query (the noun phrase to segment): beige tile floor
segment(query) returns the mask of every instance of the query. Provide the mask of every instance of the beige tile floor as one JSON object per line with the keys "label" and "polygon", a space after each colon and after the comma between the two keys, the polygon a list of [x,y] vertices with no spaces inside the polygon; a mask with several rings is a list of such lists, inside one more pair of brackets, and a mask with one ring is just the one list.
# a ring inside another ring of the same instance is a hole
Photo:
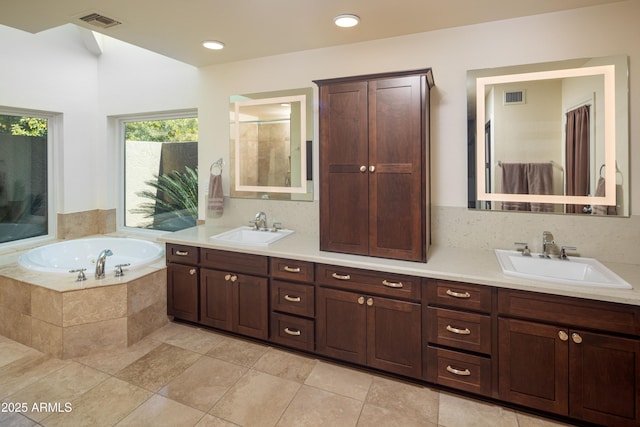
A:
{"label": "beige tile floor", "polygon": [[377,427],[398,426],[450,427],[465,426],[518,427],[549,427],[562,425],[512,410],[326,362],[309,357],[178,323],[171,323],[126,350],[69,360],[59,360],[0,336],[0,426],[139,426],[202,427],[243,426],[373,426]]}

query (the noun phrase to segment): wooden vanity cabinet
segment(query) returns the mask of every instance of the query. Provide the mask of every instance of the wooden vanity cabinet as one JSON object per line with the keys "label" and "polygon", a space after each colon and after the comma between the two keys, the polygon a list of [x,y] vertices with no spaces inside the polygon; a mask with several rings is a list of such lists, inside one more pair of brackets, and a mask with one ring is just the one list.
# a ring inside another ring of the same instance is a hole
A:
{"label": "wooden vanity cabinet", "polygon": [[429,92],[433,84],[431,69],[415,71],[315,81],[320,90],[320,244],[321,250],[425,262],[428,243],[428,182]]}
{"label": "wooden vanity cabinet", "polygon": [[432,279],[425,279],[423,295],[423,339],[425,347],[424,370],[425,379],[430,382],[486,396],[492,396],[492,358],[494,342],[493,337],[494,323],[492,314],[495,289],[485,286]]}
{"label": "wooden vanity cabinet", "polygon": [[198,313],[199,289],[199,248],[189,246],[170,244],[166,244],[167,273],[167,314],[183,320],[196,322],[199,320]]}
{"label": "wooden vanity cabinet", "polygon": [[316,265],[316,292],[316,320],[317,324],[316,345],[316,352],[334,358],[414,378],[420,378],[422,373],[421,356],[421,323],[420,284],[419,278],[325,265]]}
{"label": "wooden vanity cabinet", "polygon": [[498,293],[499,326],[499,399],[601,425],[622,426],[639,426],[640,419],[640,309],[632,306],[512,290],[500,289]]}
{"label": "wooden vanity cabinet", "polygon": [[270,340],[276,343],[308,351],[313,351],[315,347],[315,304],[314,263],[308,262],[277,258],[270,258],[271,278],[271,313]]}
{"label": "wooden vanity cabinet", "polygon": [[268,338],[268,297],[268,257],[230,252],[203,248],[201,252],[200,287],[200,323],[210,326],[265,340]]}

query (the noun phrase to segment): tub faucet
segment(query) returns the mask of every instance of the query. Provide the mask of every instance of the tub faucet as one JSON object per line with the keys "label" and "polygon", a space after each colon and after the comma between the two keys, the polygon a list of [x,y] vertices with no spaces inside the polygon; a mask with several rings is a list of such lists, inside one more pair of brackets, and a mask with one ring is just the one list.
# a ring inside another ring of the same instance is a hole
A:
{"label": "tub faucet", "polygon": [[548,231],[544,231],[542,241],[542,252],[539,256],[546,258],[550,258],[550,254],[551,254],[554,247],[556,247],[553,234]]}
{"label": "tub faucet", "polygon": [[113,255],[112,251],[108,249],[104,249],[99,255],[96,261],[95,278],[98,279],[103,279],[105,276],[105,271],[106,257],[109,256]]}

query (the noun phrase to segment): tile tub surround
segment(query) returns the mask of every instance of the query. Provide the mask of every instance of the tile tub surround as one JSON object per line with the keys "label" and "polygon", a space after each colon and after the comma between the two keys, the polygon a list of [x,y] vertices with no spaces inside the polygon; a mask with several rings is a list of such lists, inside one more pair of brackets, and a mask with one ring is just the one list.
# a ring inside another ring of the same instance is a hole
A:
{"label": "tile tub surround", "polygon": [[[89,278],[86,282],[95,285],[82,288],[71,278],[65,276],[63,290],[51,289],[30,281],[29,277],[33,278],[33,274],[13,265],[0,268],[0,334],[50,355],[64,359],[86,355],[108,350],[127,348],[167,323],[166,308],[166,268],[147,269],[144,273],[130,274],[118,279],[106,279],[99,281]],[[46,275],[41,274],[38,282],[46,281]],[[98,282],[109,286],[96,286]]]}

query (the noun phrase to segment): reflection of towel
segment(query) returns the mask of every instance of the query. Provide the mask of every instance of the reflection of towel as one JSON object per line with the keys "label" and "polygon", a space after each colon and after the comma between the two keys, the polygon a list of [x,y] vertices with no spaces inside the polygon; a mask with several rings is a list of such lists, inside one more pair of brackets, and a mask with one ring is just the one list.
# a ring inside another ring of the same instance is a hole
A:
{"label": "reflection of towel", "polygon": [[217,175],[211,174],[209,184],[208,200],[207,207],[210,215],[215,218],[221,217],[223,213],[223,207],[224,203],[222,185],[222,175]]}
{"label": "reflection of towel", "polygon": [[[503,193],[510,194],[539,194],[543,195],[552,194],[553,184],[552,167],[551,163],[502,163],[502,183]],[[504,210],[512,210],[542,212],[549,212],[553,211],[553,205],[548,203],[507,202],[503,202],[502,206]]]}
{"label": "reflection of towel", "polygon": [[[551,163],[530,163],[526,165],[528,189],[528,193],[531,194],[548,195],[553,193],[553,179],[552,175],[553,171],[553,167]],[[530,203],[530,210],[534,212],[553,212],[553,205],[549,203]]]}
{"label": "reflection of towel", "polygon": [[[594,205],[592,207],[592,215],[617,215],[617,211],[616,206]],[[605,188],[605,180],[603,177],[599,177],[597,184],[595,194],[596,197],[603,197],[606,195]]]}
{"label": "reflection of towel", "polygon": [[[502,163],[502,192],[508,194],[528,194],[526,171],[525,168],[525,164],[517,163]],[[502,206],[503,210],[513,210],[524,211],[528,210],[528,204],[525,202],[502,202]]]}

